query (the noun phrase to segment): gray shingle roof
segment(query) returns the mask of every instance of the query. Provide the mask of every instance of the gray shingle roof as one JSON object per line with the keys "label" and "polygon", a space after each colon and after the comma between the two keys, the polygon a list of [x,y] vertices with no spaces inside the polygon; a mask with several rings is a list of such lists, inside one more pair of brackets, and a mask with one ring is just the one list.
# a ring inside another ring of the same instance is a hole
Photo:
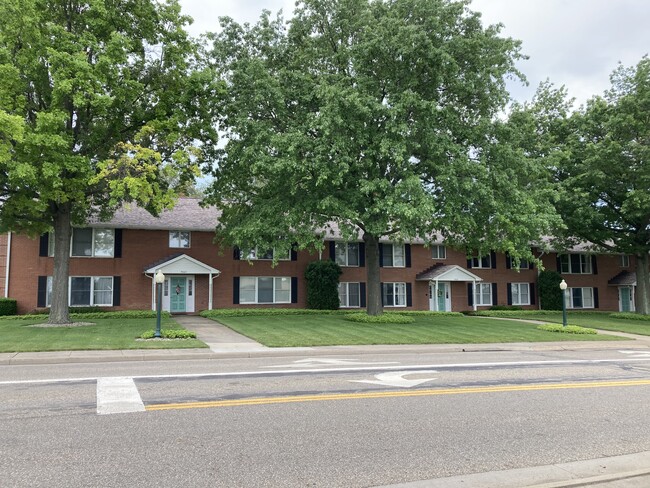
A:
{"label": "gray shingle roof", "polygon": [[621,271],[621,272],[608,281],[608,285],[621,286],[636,286],[637,282],[636,277],[636,273],[628,271]]}

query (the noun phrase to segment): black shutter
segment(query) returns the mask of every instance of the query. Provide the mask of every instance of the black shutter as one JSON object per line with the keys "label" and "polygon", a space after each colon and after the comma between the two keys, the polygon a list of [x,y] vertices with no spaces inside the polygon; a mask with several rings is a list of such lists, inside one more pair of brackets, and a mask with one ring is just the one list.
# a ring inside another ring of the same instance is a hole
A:
{"label": "black shutter", "polygon": [[492,305],[496,305],[498,304],[497,295],[497,283],[492,283]]}
{"label": "black shutter", "polygon": [[405,266],[408,268],[412,267],[411,266],[411,244],[405,244]]}
{"label": "black shutter", "polygon": [[532,270],[533,268],[534,270],[534,263],[532,261],[528,261],[528,269]]}
{"label": "black shutter", "polygon": [[474,302],[474,297],[473,288],[474,288],[472,283],[468,283],[467,285],[468,293],[468,304],[469,306],[473,306]]}
{"label": "black shutter", "polygon": [[113,279],[113,306],[120,306],[121,300],[120,302],[121,288],[121,277],[119,276],[114,276]]}
{"label": "black shutter", "polygon": [[365,267],[365,243],[360,241],[359,246],[359,267]]}
{"label": "black shutter", "polygon": [[406,283],[406,303],[407,307],[412,307],[412,284],[410,283]]}
{"label": "black shutter", "polygon": [[506,284],[507,288],[507,305],[512,305],[512,283],[508,283]]}
{"label": "black shutter", "polygon": [[598,288],[594,287],[593,290],[594,308],[599,308],[599,303]]}
{"label": "black shutter", "polygon": [[239,304],[240,296],[239,297],[240,289],[240,278],[238,277],[233,277],[233,304]]}
{"label": "black shutter", "polygon": [[470,269],[473,267],[473,260],[472,258],[468,258],[467,261],[467,268]]}
{"label": "black shutter", "polygon": [[39,256],[43,257],[47,257],[49,253],[48,254],[49,248],[49,233],[45,233],[40,236],[39,249]]}
{"label": "black shutter", "polygon": [[592,263],[592,272],[594,275],[598,274],[597,262],[596,255],[592,255],[591,257]]}
{"label": "black shutter", "polygon": [[559,254],[556,255],[556,260],[557,272],[560,273],[562,272],[561,259]]}
{"label": "black shutter", "polygon": [[37,307],[46,307],[47,287],[47,276],[38,276],[37,300]]}
{"label": "black shutter", "polygon": [[291,277],[291,303],[296,304],[294,303],[298,303],[298,278],[296,277]]}
{"label": "black shutter", "polygon": [[492,269],[496,269],[496,253],[493,251],[492,250],[490,254],[491,258],[491,267]]}
{"label": "black shutter", "polygon": [[379,256],[379,266],[382,267],[384,266],[383,257],[383,244],[381,243],[378,244]]}
{"label": "black shutter", "polygon": [[509,254],[510,253],[506,253],[505,257],[506,261],[506,269],[511,269],[512,267],[512,260]]}
{"label": "black shutter", "polygon": [[329,241],[329,248],[330,260],[335,261],[336,259],[335,241]]}
{"label": "black shutter", "polygon": [[529,288],[530,304],[535,306],[536,302],[535,283],[530,283]]}
{"label": "black shutter", "polygon": [[359,285],[360,295],[360,307],[364,308],[365,306],[366,308],[366,283],[362,281]]}
{"label": "black shutter", "polygon": [[114,257],[117,258],[121,258],[122,256],[122,243],[123,233],[122,229],[115,229],[114,232]]}
{"label": "black shutter", "polygon": [[[233,249],[233,260],[240,260],[241,256],[241,253],[239,247],[235,246]],[[236,303],[238,303],[237,301]]]}
{"label": "black shutter", "polygon": [[291,256],[291,261],[297,261],[297,250],[296,250],[292,248],[290,256]]}

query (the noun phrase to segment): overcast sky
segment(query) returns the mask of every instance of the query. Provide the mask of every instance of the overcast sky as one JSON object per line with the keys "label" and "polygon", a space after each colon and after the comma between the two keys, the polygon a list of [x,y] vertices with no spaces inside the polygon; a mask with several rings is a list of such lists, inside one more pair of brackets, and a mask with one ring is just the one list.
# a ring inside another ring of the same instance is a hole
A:
{"label": "overcast sky", "polygon": [[[570,95],[580,103],[596,94],[600,94],[609,87],[609,76],[620,60],[625,66],[633,66],[650,51],[650,0],[473,0],[470,9],[483,13],[484,24],[504,23],[503,34],[523,41],[522,51],[531,58],[521,62],[519,67],[528,79],[530,86],[510,85],[510,91],[514,98],[521,101],[530,99],[540,82],[548,78],[556,85],[565,85]],[[288,18],[293,10],[294,0],[180,0],[185,13],[193,17],[195,22],[191,28],[192,34],[218,30],[218,16],[229,16],[240,22],[256,22],[262,10],[267,9],[274,13],[282,9]]]}

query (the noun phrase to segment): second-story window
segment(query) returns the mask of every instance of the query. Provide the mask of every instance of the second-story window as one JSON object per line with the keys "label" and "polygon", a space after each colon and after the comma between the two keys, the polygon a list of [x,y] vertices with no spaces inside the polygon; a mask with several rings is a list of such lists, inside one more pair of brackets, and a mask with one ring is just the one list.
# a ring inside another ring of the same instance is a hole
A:
{"label": "second-story window", "polygon": [[383,244],[382,249],[382,258],[384,267],[405,267],[405,249],[403,244]]}
{"label": "second-story window", "polygon": [[279,260],[291,260],[291,254],[289,250],[285,255],[279,254],[276,256],[276,251],[272,249],[266,250],[257,248],[253,248],[247,253],[243,251],[240,252],[240,258],[250,260],[273,260],[275,256]]}
{"label": "second-story window", "polygon": [[344,242],[335,242],[335,257],[336,263],[342,266],[354,267],[359,266],[359,243],[352,242],[348,243]]}
{"label": "second-story window", "polygon": [[190,248],[190,231],[169,231],[169,248]]}
{"label": "second-story window", "polygon": [[434,245],[431,247],[432,253],[432,258],[435,259],[446,259],[446,247],[443,245]]}
{"label": "second-story window", "polygon": [[74,228],[72,233],[71,256],[76,257],[114,257],[114,246],[115,238],[113,229],[89,228]]}
{"label": "second-story window", "polygon": [[560,264],[560,272],[570,274],[592,274],[593,272],[591,255],[585,254],[579,254],[565,254],[559,256]]}

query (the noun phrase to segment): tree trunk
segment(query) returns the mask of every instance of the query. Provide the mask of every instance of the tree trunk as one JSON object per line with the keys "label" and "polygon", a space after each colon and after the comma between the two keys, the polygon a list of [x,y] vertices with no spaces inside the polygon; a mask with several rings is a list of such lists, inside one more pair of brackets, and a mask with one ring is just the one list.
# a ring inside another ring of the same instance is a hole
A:
{"label": "tree trunk", "polygon": [[70,204],[58,205],[58,209],[54,221],[54,267],[52,281],[51,305],[48,323],[53,324],[65,324],[70,323],[68,303],[69,273],[70,247],[71,240],[70,209]]}
{"label": "tree trunk", "polygon": [[377,237],[365,233],[363,237],[365,244],[365,251],[367,275],[367,311],[368,315],[379,315],[383,313],[381,290],[379,254],[379,241]]}
{"label": "tree trunk", "polygon": [[636,256],[636,281],[637,281],[635,302],[636,304],[636,312],[643,314],[650,314],[650,271],[649,267],[650,261],[648,253],[644,253],[644,254]]}

